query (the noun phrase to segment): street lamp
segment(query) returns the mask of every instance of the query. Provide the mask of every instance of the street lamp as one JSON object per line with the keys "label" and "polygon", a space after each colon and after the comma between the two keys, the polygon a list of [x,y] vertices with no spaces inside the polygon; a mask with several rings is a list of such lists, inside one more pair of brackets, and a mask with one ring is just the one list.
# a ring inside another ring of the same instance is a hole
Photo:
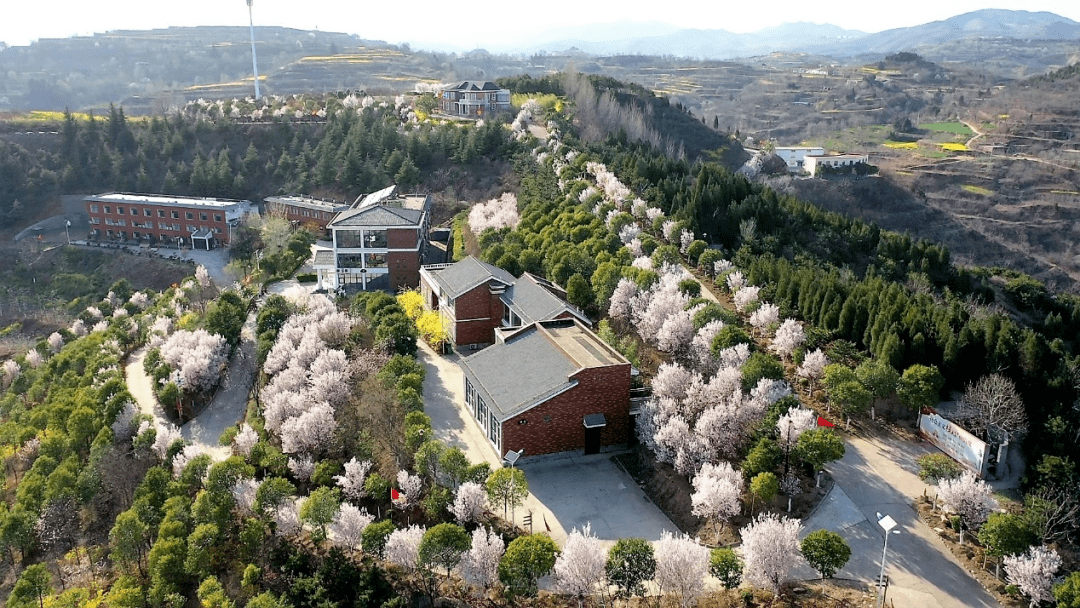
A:
{"label": "street lamp", "polygon": [[71,221],[67,220],[65,224],[65,231],[67,239],[67,244],[70,245],[71,243],[70,235],[70,231],[69,230],[71,225]]}
{"label": "street lamp", "polygon": [[[514,472],[515,464],[524,453],[526,451],[522,448],[515,452],[509,449],[503,458],[504,467],[508,463],[512,470],[511,476],[510,495],[513,496],[515,480]],[[514,524],[515,520],[515,507],[513,502],[511,502],[511,523]]]}
{"label": "street lamp", "polygon": [[898,524],[891,516],[887,515],[882,516],[881,512],[877,512],[878,524],[885,532],[884,546],[878,583],[882,588],[881,606],[884,606],[885,598],[887,587],[885,584],[885,570],[888,541],[890,534],[899,534],[900,530],[893,530]]}

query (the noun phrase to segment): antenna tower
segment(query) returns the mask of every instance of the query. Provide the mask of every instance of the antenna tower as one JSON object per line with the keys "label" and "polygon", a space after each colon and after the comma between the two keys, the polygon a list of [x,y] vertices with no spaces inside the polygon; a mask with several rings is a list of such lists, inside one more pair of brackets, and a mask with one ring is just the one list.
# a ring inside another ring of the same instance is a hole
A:
{"label": "antenna tower", "polygon": [[255,98],[257,102],[260,98],[260,86],[256,55],[255,36],[252,11],[253,0],[246,0],[249,11],[249,20],[251,40],[253,72],[254,74]]}

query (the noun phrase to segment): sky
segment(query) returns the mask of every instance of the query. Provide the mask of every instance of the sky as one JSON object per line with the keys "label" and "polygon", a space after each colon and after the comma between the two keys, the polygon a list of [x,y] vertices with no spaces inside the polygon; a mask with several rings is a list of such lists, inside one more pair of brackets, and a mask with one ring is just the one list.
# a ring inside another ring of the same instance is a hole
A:
{"label": "sky", "polygon": [[[254,0],[255,24],[339,32],[392,43],[409,42],[413,49],[442,48],[459,43],[462,49],[493,48],[534,37],[545,30],[592,23],[637,22],[660,22],[686,28],[723,29],[736,33],[747,33],[788,22],[830,23],[848,29],[873,32],[939,20],[978,9],[995,8],[1051,12],[1080,22],[1080,2],[1075,0],[907,0],[901,3],[869,2],[865,0],[834,0],[826,4],[799,0],[772,0],[768,2],[719,2],[715,0],[690,0],[673,5],[643,0],[588,0],[554,9],[537,2],[488,4],[486,9],[472,9],[469,2],[456,9],[454,3],[419,0],[404,2],[360,2],[353,0]],[[247,5],[243,0],[197,0],[167,1],[107,0],[91,3],[84,0],[54,0],[44,5],[24,0],[2,0],[7,6],[0,8],[0,40],[10,45],[25,45],[38,38],[68,37],[118,29],[148,29],[172,26],[218,25],[248,25]],[[678,6],[678,11],[663,11],[667,6]]]}

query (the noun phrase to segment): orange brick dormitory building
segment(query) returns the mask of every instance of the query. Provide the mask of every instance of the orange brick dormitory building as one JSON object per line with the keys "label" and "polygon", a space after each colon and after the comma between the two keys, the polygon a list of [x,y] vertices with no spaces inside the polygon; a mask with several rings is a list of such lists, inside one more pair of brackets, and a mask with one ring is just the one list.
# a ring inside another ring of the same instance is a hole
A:
{"label": "orange brick dormitory building", "polygon": [[228,245],[235,229],[245,214],[258,212],[251,201],[146,194],[108,193],[84,198],[90,225],[88,240],[95,241],[130,242],[147,243],[151,245],[175,246],[179,244],[200,249],[209,249]]}

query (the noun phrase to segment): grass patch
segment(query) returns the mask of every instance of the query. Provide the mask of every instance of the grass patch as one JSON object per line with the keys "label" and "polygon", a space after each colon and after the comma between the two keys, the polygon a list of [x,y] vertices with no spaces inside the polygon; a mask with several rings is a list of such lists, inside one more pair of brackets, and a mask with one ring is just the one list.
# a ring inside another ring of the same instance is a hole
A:
{"label": "grass patch", "polygon": [[942,123],[924,123],[919,125],[920,129],[944,132],[960,135],[973,136],[974,132],[968,127],[962,123],[958,122],[944,122]]}
{"label": "grass patch", "polygon": [[986,188],[969,184],[965,184],[960,187],[965,191],[984,196],[992,196],[994,192]]}
{"label": "grass patch", "polygon": [[888,148],[893,149],[899,149],[912,150],[917,149],[918,145],[917,142],[901,142],[890,140],[886,140],[882,145]]}
{"label": "grass patch", "polygon": [[962,143],[941,143],[940,145],[943,150],[950,151],[967,151],[968,149],[966,145]]}
{"label": "grass patch", "polygon": [[465,244],[464,229],[467,222],[468,215],[467,211],[462,211],[454,218],[452,231],[453,247],[451,261],[456,262],[466,257],[465,248]]}

